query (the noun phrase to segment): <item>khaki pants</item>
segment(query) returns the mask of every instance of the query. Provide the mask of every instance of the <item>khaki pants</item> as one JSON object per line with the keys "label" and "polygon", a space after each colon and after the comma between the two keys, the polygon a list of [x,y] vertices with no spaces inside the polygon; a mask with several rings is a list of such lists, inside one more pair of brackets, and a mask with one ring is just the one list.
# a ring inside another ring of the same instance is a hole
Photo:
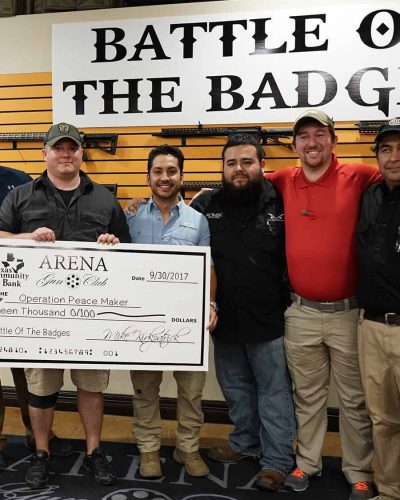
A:
{"label": "khaki pants", "polygon": [[400,326],[389,326],[376,322],[364,320],[361,314],[359,330],[359,346],[361,373],[366,395],[367,406],[373,423],[373,434],[376,456],[379,467],[377,473],[378,485],[380,493],[394,499],[400,499]]}
{"label": "khaki pants", "polygon": [[286,326],[285,345],[289,369],[294,385],[294,396],[297,424],[297,466],[308,474],[315,474],[322,469],[321,452],[327,426],[327,401],[331,373],[336,385],[339,401],[339,420],[343,459],[342,464],[343,473],[350,484],[360,481],[372,481],[373,475],[371,464],[373,456],[371,425],[365,403],[359,368],[357,341],[358,309],[343,312],[327,313],[293,303],[285,313]]}
{"label": "khaki pants", "polygon": [[[134,390],[133,402],[134,410],[134,425],[133,429],[140,452],[145,453],[158,450],[161,445],[161,421],[159,405],[159,391],[163,372],[153,371],[131,371],[131,378]],[[186,452],[198,451],[199,446],[199,436],[204,419],[201,407],[201,399],[206,377],[206,372],[196,372],[174,371],[173,375],[177,384],[177,416],[176,447],[180,450]]]}
{"label": "khaki pants", "polygon": [[[29,391],[38,396],[49,396],[59,391],[62,387],[64,383],[64,369],[34,368],[25,368],[25,374]],[[79,388],[89,392],[102,392],[107,388],[109,379],[109,370],[88,370],[72,369],[70,372],[72,383]]]}

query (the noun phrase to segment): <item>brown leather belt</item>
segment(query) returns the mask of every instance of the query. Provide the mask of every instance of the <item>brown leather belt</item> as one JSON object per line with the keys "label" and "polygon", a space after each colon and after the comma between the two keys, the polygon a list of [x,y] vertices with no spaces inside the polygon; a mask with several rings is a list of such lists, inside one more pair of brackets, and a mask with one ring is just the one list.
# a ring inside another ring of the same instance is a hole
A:
{"label": "brown leather belt", "polygon": [[388,326],[400,326],[400,314],[394,313],[387,313],[383,315],[374,316],[367,313],[365,313],[364,316],[365,319],[371,321],[382,323]]}

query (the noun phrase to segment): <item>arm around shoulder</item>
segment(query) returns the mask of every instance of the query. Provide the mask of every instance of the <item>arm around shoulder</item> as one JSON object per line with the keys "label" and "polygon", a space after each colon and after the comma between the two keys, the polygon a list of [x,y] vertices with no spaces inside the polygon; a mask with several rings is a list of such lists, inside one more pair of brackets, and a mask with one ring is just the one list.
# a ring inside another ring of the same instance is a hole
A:
{"label": "arm around shoulder", "polygon": [[194,196],[190,202],[190,206],[197,211],[203,214],[205,213],[208,205],[213,196],[221,190],[218,189],[203,189]]}
{"label": "arm around shoulder", "polygon": [[365,164],[355,163],[357,164],[350,164],[352,174],[356,176],[358,186],[361,186],[362,190],[364,190],[373,184],[380,183],[383,179],[381,174],[379,170],[375,167],[371,165]]}

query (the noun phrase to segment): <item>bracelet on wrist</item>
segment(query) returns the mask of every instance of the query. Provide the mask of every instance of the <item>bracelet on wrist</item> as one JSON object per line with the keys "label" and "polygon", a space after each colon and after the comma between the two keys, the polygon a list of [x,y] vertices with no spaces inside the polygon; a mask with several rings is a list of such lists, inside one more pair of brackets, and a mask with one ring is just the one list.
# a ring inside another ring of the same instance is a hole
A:
{"label": "bracelet on wrist", "polygon": [[210,300],[210,306],[213,307],[216,312],[218,312],[218,307],[216,301]]}

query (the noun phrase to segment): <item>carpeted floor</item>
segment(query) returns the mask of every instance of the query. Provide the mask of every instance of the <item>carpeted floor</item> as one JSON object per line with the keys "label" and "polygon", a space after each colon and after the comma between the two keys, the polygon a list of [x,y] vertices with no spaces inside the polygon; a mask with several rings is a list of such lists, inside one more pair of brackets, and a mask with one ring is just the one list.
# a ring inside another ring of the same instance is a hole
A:
{"label": "carpeted floor", "polygon": [[29,463],[30,452],[24,445],[23,438],[11,436],[8,440],[7,448],[8,468],[0,472],[0,500],[218,500],[263,500],[267,497],[272,500],[347,500],[349,493],[348,487],[340,470],[340,458],[325,458],[322,478],[312,480],[309,490],[300,494],[285,492],[274,493],[256,490],[254,484],[259,468],[256,462],[250,459],[234,464],[221,464],[207,460],[211,473],[207,478],[194,478],[185,474],[183,468],[172,459],[173,448],[163,446],[161,454],[165,476],[157,480],[144,480],[139,475],[139,454],[135,444],[103,442],[103,448],[113,463],[118,475],[116,484],[109,486],[102,486],[95,483],[92,477],[82,466],[85,448],[83,441],[75,440],[76,452],[68,458],[55,458],[52,462],[52,472],[49,486],[41,490],[31,490],[24,485],[24,474]]}

